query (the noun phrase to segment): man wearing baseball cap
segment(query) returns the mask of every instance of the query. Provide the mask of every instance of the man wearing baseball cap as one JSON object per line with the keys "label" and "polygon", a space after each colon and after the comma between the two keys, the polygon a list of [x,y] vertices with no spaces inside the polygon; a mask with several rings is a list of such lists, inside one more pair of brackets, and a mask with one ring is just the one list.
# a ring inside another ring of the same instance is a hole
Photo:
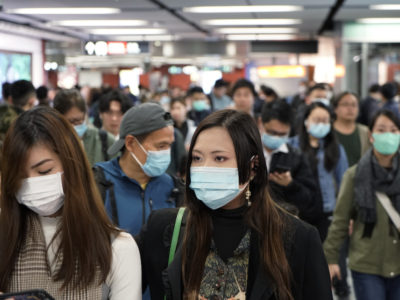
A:
{"label": "man wearing baseball cap", "polygon": [[111,157],[121,151],[120,156],[109,161],[96,164],[94,168],[95,177],[108,214],[116,225],[134,235],[138,234],[151,211],[162,208],[175,207],[175,202],[172,196],[175,187],[173,178],[165,173],[171,161],[171,145],[174,141],[174,135],[173,122],[170,116],[160,105],[153,103],[145,103],[131,108],[125,113],[121,122],[119,139],[108,149],[108,153]]}

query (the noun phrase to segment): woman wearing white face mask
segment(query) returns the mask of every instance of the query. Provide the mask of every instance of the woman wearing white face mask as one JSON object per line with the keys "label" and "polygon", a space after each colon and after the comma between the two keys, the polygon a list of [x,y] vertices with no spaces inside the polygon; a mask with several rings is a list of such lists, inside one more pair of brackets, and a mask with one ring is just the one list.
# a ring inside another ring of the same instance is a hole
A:
{"label": "woman wearing white face mask", "polygon": [[3,147],[2,168],[2,186],[0,202],[0,253],[0,292],[19,292],[24,290],[45,289],[56,299],[141,299],[140,259],[138,249],[132,237],[112,225],[105,212],[89,164],[77,135],[68,121],[51,108],[41,107],[23,113],[8,131]]}
{"label": "woman wearing white face mask", "polygon": [[329,265],[331,276],[340,276],[338,264],[339,248],[348,234],[350,219],[354,222],[352,226],[353,230],[350,237],[349,264],[353,279],[355,293],[358,300],[395,300],[400,299],[400,244],[399,237],[400,223],[394,216],[400,214],[400,158],[399,154],[400,136],[400,121],[393,112],[386,110],[378,112],[371,122],[369,139],[373,146],[361,159],[358,164],[350,168],[344,175],[332,224],[327,238],[324,244],[324,249]]}
{"label": "woman wearing white face mask", "polygon": [[214,113],[201,122],[194,135],[189,151],[186,182],[186,214],[182,215],[182,210],[171,209],[154,211],[137,239],[141,252],[145,286],[149,286],[152,299],[161,300],[166,295],[167,299],[277,299],[332,299],[326,263],[322,252],[318,234],[315,229],[283,211],[274,204],[267,191],[268,177],[261,139],[257,126],[250,115],[232,110],[222,110]]}

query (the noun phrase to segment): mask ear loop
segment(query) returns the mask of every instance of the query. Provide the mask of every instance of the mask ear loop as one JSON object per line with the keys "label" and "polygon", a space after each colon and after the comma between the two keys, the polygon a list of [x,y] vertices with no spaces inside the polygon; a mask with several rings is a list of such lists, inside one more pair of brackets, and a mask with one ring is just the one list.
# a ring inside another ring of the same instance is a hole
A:
{"label": "mask ear loop", "polygon": [[[130,152],[131,155],[135,160],[141,167],[143,170],[143,165],[136,156],[133,152]],[[133,136],[136,141],[141,149],[145,152],[146,155],[148,155],[148,153],[137,139],[135,136]],[[147,158],[146,159],[147,161]]]}

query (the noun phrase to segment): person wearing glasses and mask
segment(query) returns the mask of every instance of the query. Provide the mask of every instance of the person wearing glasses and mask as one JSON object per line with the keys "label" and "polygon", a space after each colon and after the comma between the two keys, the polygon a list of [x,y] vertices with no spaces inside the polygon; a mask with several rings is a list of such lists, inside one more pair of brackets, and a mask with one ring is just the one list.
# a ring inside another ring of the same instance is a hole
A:
{"label": "person wearing glasses and mask", "polygon": [[58,92],[54,99],[54,108],[62,114],[71,124],[82,141],[87,156],[92,167],[96,162],[106,161],[110,158],[107,152],[108,148],[114,143],[114,139],[113,135],[104,130],[96,128],[87,123],[86,116],[87,109],[86,104],[79,91],[74,89],[62,90]]}
{"label": "person wearing glasses and mask", "polygon": [[113,300],[128,299],[137,300],[141,299],[141,278],[140,255],[136,244],[131,235],[120,230],[109,221],[80,141],[73,128],[67,120],[54,109],[47,107],[38,107],[21,114],[8,131],[4,143],[2,162],[2,181],[0,203],[0,292],[14,293],[37,289],[44,289],[56,299],[108,299]]}
{"label": "person wearing glasses and mask", "polygon": [[[267,190],[268,178],[261,139],[257,125],[249,114],[228,109],[215,112],[200,123],[193,137],[188,156],[186,184],[186,211],[182,218],[182,210],[172,209],[160,210],[153,213],[137,238],[141,254],[144,281],[144,286],[149,285],[152,299],[200,299],[277,299],[281,300],[320,299],[332,299],[328,271],[317,230],[280,209],[271,198]],[[176,252],[170,250],[177,241]],[[176,228],[180,229],[180,234],[176,236]],[[179,238],[171,241],[171,235]],[[168,267],[168,256],[171,262]]]}

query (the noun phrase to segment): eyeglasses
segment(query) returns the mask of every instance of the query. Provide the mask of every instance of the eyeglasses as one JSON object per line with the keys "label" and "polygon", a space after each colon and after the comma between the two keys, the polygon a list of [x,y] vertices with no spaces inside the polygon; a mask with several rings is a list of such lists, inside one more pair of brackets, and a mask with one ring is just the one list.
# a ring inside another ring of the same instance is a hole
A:
{"label": "eyeglasses", "polygon": [[349,103],[343,102],[345,103],[341,103],[337,106],[347,107],[351,107],[355,108],[359,106],[358,105],[357,103]]}

